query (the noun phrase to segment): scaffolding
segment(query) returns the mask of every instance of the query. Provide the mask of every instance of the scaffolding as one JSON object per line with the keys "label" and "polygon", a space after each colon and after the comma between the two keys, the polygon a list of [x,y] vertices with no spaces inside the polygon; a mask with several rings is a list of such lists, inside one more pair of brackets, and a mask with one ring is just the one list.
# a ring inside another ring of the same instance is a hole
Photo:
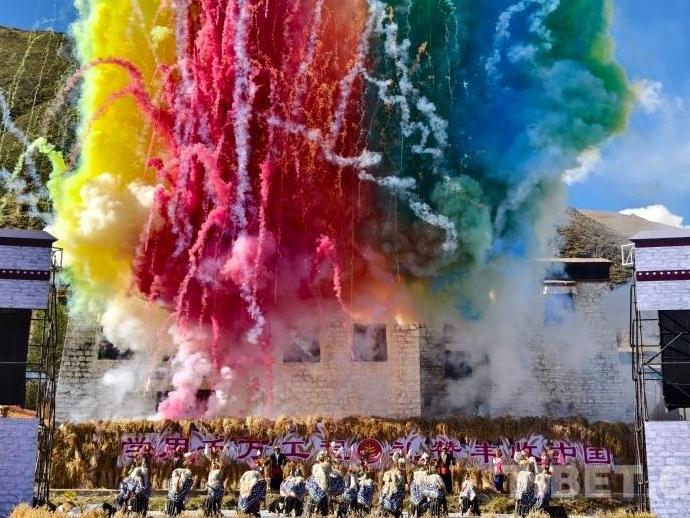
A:
{"label": "scaffolding", "polygon": [[55,396],[59,362],[58,347],[62,339],[59,321],[59,306],[61,302],[57,284],[57,276],[62,267],[62,250],[54,247],[51,254],[51,266],[50,285],[47,308],[32,312],[32,331],[28,349],[26,372],[26,385],[35,395],[36,412],[39,425],[38,431],[37,454],[35,469],[35,504],[45,505],[49,499],[51,462],[54,430],[55,430]]}
{"label": "scaffolding", "polygon": [[[676,378],[672,379],[667,375],[668,370],[678,366],[690,364],[690,357],[669,359],[663,357],[666,350],[673,350],[673,346],[680,341],[690,339],[690,327],[669,317],[666,311],[640,311],[638,306],[636,284],[634,280],[630,288],[630,343],[632,350],[632,375],[635,386],[636,401],[635,428],[637,473],[636,488],[636,498],[639,509],[643,511],[649,511],[649,483],[647,466],[645,424],[650,418],[649,392],[657,392],[664,385],[671,387],[690,398],[690,379],[683,383]],[[678,417],[686,419],[685,408]],[[660,314],[664,314],[664,318],[660,318]],[[675,324],[669,327],[669,322]]]}

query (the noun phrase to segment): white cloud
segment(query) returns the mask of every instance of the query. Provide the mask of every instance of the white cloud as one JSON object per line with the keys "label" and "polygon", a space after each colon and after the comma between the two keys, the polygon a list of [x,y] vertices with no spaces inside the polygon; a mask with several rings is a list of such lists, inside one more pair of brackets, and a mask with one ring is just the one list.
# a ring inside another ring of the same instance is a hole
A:
{"label": "white cloud", "polygon": [[671,226],[681,228],[688,228],[683,225],[684,218],[670,212],[664,205],[659,204],[655,204],[644,207],[621,210],[620,213],[624,215],[635,215],[649,221],[660,223]]}
{"label": "white cloud", "polygon": [[646,79],[641,79],[632,83],[632,89],[639,105],[646,113],[651,114],[655,113],[665,105],[665,101],[663,93],[663,84],[658,81]]}
{"label": "white cloud", "polygon": [[565,171],[563,175],[563,181],[569,185],[584,182],[601,162],[601,155],[598,149],[592,148],[583,151],[578,157],[578,165],[574,168]]}

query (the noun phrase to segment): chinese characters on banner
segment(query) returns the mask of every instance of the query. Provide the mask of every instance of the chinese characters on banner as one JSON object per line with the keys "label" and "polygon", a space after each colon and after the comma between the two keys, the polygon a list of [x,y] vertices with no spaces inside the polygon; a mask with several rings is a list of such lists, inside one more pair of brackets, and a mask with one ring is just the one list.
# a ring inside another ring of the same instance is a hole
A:
{"label": "chinese characters on banner", "polygon": [[176,450],[186,452],[202,452],[208,447],[229,459],[255,466],[260,456],[272,454],[278,446],[288,459],[300,462],[308,460],[322,449],[330,449],[333,454],[345,462],[363,460],[374,468],[379,467],[396,451],[416,461],[425,451],[436,459],[445,445],[456,459],[466,459],[480,465],[490,465],[494,448],[499,448],[505,458],[512,457],[516,451],[526,449],[534,456],[539,456],[544,449],[552,450],[558,464],[566,464],[571,461],[578,461],[588,465],[613,465],[613,455],[609,450],[590,445],[558,440],[549,440],[539,435],[512,441],[503,438],[497,443],[478,441],[462,442],[456,438],[443,436],[427,437],[414,433],[390,443],[373,438],[361,439],[340,439],[327,441],[320,432],[307,437],[291,434],[271,440],[263,440],[240,438],[228,439],[207,434],[195,429],[189,438],[182,437],[179,433],[166,431],[139,435],[127,435],[122,437],[122,448],[119,465],[128,465],[144,445],[150,447],[154,453],[154,461],[164,462],[172,457]]}
{"label": "chinese characters on banner", "polygon": [[176,450],[180,449],[185,452],[202,452],[208,447],[230,460],[243,462],[249,465],[255,465],[259,457],[273,453],[278,446],[289,460],[306,461],[323,449],[327,449],[345,462],[363,460],[374,468],[379,467],[396,451],[416,461],[425,451],[436,459],[445,445],[457,460],[468,459],[479,465],[490,465],[494,449],[499,448],[505,458],[512,457],[516,451],[527,449],[531,455],[538,457],[545,448],[553,451],[557,464],[566,464],[571,461],[578,461],[588,465],[614,465],[613,454],[605,448],[559,440],[549,440],[542,436],[536,435],[513,441],[502,439],[497,443],[482,441],[462,442],[456,438],[444,436],[427,437],[414,433],[389,443],[375,438],[326,440],[320,432],[307,437],[291,434],[271,440],[260,440],[244,438],[227,439],[210,435],[195,429],[189,438],[182,437],[179,433],[167,432],[123,436],[119,465],[129,464],[143,446],[149,446],[154,453],[154,459],[163,462],[171,458]]}

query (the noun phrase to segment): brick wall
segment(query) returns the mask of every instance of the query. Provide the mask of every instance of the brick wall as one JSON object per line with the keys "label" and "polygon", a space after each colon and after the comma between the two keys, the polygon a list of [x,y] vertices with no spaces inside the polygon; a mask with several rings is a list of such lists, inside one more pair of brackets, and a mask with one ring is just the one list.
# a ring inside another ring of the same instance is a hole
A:
{"label": "brick wall", "polygon": [[684,280],[677,281],[649,281],[637,282],[636,287],[638,307],[641,310],[685,310],[690,308],[690,281]]}
{"label": "brick wall", "polygon": [[665,247],[637,247],[635,250],[635,264],[638,271],[681,270],[690,268],[690,246],[669,246]]}
{"label": "brick wall", "polygon": [[[16,309],[42,309],[47,306],[49,289],[49,282],[44,280],[32,280],[0,279],[0,307]],[[50,271],[52,248],[13,246],[0,245],[0,270]]]}
{"label": "brick wall", "polygon": [[[67,328],[56,394],[56,418],[57,422],[82,421],[93,419],[128,418],[147,417],[155,412],[155,393],[136,390],[126,394],[126,401],[118,401],[113,395],[113,388],[104,385],[103,380],[106,372],[127,366],[127,360],[114,360],[98,359],[98,346],[100,335],[100,327],[94,317],[86,314],[71,316]],[[145,379],[141,379],[139,384],[143,387]]]}
{"label": "brick wall", "polygon": [[419,416],[421,412],[420,373],[420,335],[424,336],[425,328],[415,324],[402,327],[395,325],[387,325],[387,348],[388,360],[384,362],[360,362],[352,360],[350,354],[348,330],[342,323],[332,323],[320,332],[320,361],[312,363],[285,363],[277,358],[274,367],[274,409],[280,415],[326,415],[337,417],[352,415],[371,415],[391,417]]}
{"label": "brick wall", "polygon": [[[619,350],[621,327],[620,318],[610,314],[611,308],[602,305],[603,299],[611,293],[608,283],[594,282],[582,282],[577,284],[577,293],[575,297],[575,312],[578,318],[573,329],[564,328],[561,332],[557,327],[551,333],[544,333],[543,315],[534,315],[533,334],[528,337],[531,353],[528,362],[536,383],[519,395],[523,398],[532,398],[539,403],[536,414],[552,417],[581,415],[591,420],[622,421],[631,422],[634,418],[634,390],[631,379],[631,355],[626,349]],[[573,331],[579,334],[575,338],[569,334]]]}
{"label": "brick wall", "polygon": [[[637,282],[637,302],[640,310],[681,310],[690,308],[690,281],[684,280],[677,281],[643,281]],[[636,270],[640,272],[655,271],[663,271],[690,270],[690,246],[676,246],[674,247],[638,247],[635,251]]]}
{"label": "brick wall", "polygon": [[34,280],[0,279],[0,307],[11,309],[43,309],[47,307],[49,290],[49,281]]}
{"label": "brick wall", "polygon": [[684,421],[665,421],[663,422],[649,422],[645,423],[650,502],[652,512],[659,518],[684,518],[688,516],[690,508],[690,422]]}
{"label": "brick wall", "polygon": [[[503,415],[541,415],[547,417],[583,416],[590,420],[632,421],[634,417],[634,389],[631,379],[630,352],[618,346],[625,339],[627,302],[617,307],[602,303],[611,292],[608,283],[584,282],[578,284],[575,300],[576,323],[563,327],[545,325],[544,307],[537,294],[533,300],[524,300],[524,307],[528,308],[526,317],[512,333],[509,340],[492,350],[493,357],[489,358],[463,335],[462,329],[447,329],[428,333],[422,345],[422,415],[426,417],[451,416],[461,414],[494,416]],[[457,379],[445,379],[445,350],[453,352]],[[501,347],[512,348],[508,357],[515,362],[514,367],[501,364]],[[611,315],[619,310],[623,315]],[[514,380],[506,381],[514,373]]]}
{"label": "brick wall", "polygon": [[37,452],[37,441],[38,419],[22,419],[0,418],[0,438],[2,438],[2,452],[0,456],[0,497],[0,518],[8,516],[12,508],[22,502],[31,503],[33,498],[34,474]]}
{"label": "brick wall", "polygon": [[[602,305],[602,300],[611,292],[607,283],[579,283],[575,304],[582,333],[580,341],[561,343],[545,333],[543,309],[534,312],[526,326],[526,332],[515,332],[515,339],[527,341],[520,350],[529,352],[522,359],[526,380],[519,390],[509,387],[511,402],[494,397],[498,389],[493,384],[501,380],[492,375],[485,352],[465,343],[462,329],[433,330],[423,325],[387,325],[388,360],[384,362],[355,362],[350,357],[348,330],[340,323],[329,324],[320,330],[320,361],[315,363],[284,363],[280,357],[275,359],[273,371],[273,411],[279,415],[371,415],[391,417],[425,416],[430,417],[480,413],[488,416],[505,414],[540,415],[552,417],[581,415],[593,420],[632,421],[634,413],[634,391],[630,377],[630,353],[619,351],[621,315],[611,319],[610,308]],[[126,366],[127,360],[97,360],[98,325],[92,320],[71,319],[69,326],[57,394],[57,421],[114,417],[115,409],[124,417],[141,417],[153,414],[155,393],[137,391],[128,398],[125,405],[107,404],[113,399],[106,397],[110,389],[102,384],[103,375],[110,369]],[[446,349],[463,350],[467,351],[466,360],[474,372],[459,381],[444,380]],[[563,361],[564,355],[579,355],[580,361]],[[626,304],[619,310],[627,313]]]}
{"label": "brick wall", "polygon": [[43,271],[49,270],[51,266],[52,249],[49,247],[36,247],[14,246],[0,245],[0,269],[42,270]]}

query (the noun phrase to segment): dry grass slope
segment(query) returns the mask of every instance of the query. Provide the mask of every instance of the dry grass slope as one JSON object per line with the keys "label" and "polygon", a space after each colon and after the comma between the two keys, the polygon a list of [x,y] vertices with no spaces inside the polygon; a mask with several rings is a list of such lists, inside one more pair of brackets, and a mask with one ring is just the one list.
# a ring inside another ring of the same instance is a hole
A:
{"label": "dry grass slope", "polygon": [[[69,40],[65,35],[52,32],[32,32],[0,27],[0,90],[7,100],[10,108],[12,120],[27,136],[30,141],[40,136],[45,137],[60,149],[65,150],[71,147],[77,118],[75,109],[64,106],[57,116],[48,119],[47,114],[56,97],[75,68]],[[0,227],[41,228],[41,222],[28,216],[23,207],[13,200],[0,210]],[[0,167],[12,172],[23,149],[16,138],[0,124]],[[50,173],[50,165],[46,158],[35,156],[37,168],[44,182]],[[0,195],[4,194],[0,184]]]}

